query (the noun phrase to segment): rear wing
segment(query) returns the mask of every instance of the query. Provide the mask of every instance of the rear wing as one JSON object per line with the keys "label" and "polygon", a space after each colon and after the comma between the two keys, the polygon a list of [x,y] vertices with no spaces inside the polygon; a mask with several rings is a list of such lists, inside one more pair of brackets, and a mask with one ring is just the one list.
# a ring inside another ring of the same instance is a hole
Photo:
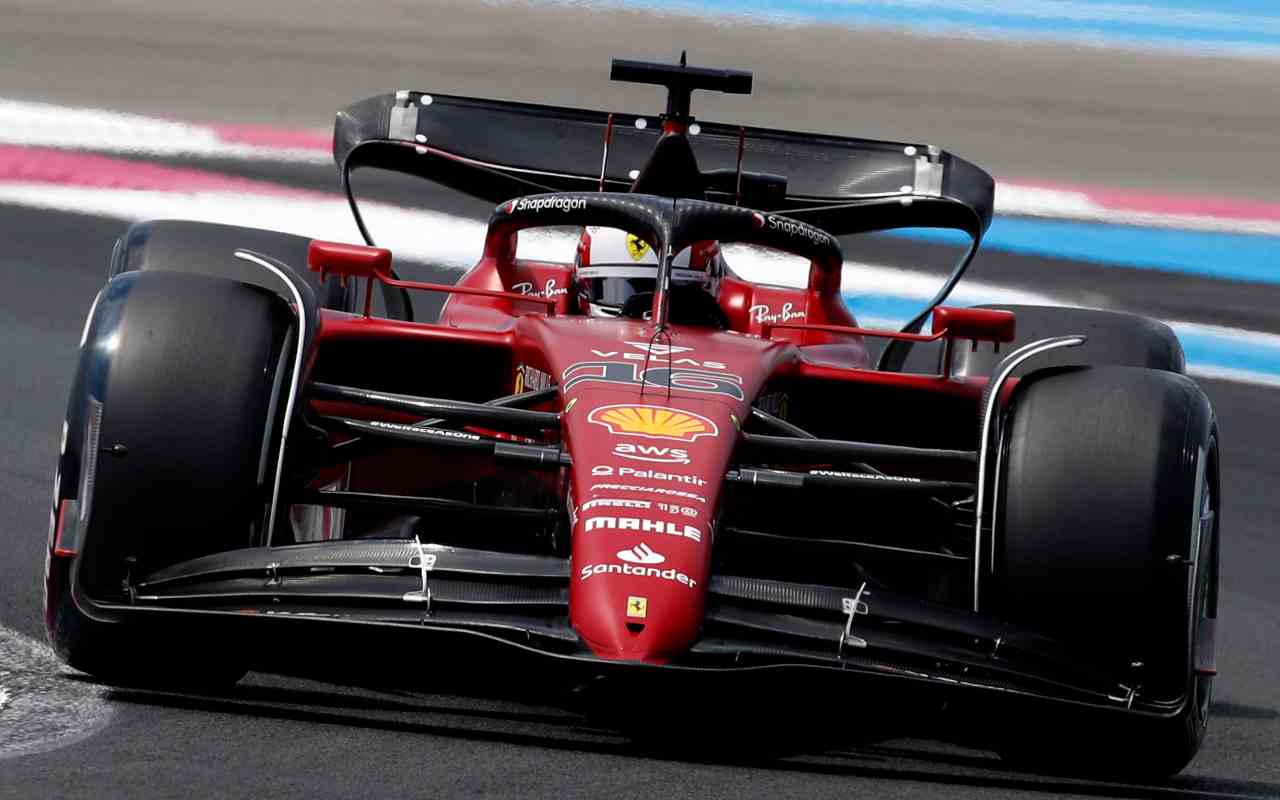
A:
{"label": "rear wing", "polygon": [[[663,118],[405,91],[368,98],[338,113],[334,133],[334,158],[345,179],[355,167],[370,166],[416,175],[495,204],[524,195],[570,191],[629,191],[663,134]],[[945,227],[962,229],[979,239],[992,220],[994,179],[978,166],[933,146],[698,122],[687,127],[707,200],[742,204],[803,219],[837,235],[893,227]]]}

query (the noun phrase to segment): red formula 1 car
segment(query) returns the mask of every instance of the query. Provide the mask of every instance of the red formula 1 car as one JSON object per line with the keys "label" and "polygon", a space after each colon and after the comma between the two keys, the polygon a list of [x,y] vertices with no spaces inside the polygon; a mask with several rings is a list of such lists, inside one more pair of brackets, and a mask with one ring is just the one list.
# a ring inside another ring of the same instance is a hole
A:
{"label": "red formula 1 car", "polygon": [[[935,147],[694,122],[691,91],[750,92],[749,72],[615,61],[613,78],[666,86],[667,112],[654,118],[401,91],[361,102],[337,115],[334,151],[348,193],[352,170],[370,166],[415,175],[496,204],[478,262],[453,286],[399,279],[387,250],[190,222],[136,224],[116,247],[109,281],[90,309],[64,431],[49,543],[46,620],[53,645],[70,665],[113,681],[230,681],[307,642],[357,641],[369,661],[411,652],[455,655],[466,641],[491,647],[490,659],[526,659],[603,680],[834,680],[840,697],[927,696],[989,715],[1032,715],[993,742],[1007,756],[1084,771],[1141,774],[1177,772],[1195,754],[1204,733],[1213,677],[1218,560],[1218,447],[1214,416],[1167,326],[1130,315],[1066,308],[958,308],[942,306],[991,223],[993,179],[977,167]],[[861,329],[841,299],[842,237],[912,226],[961,231],[973,244],[935,299],[901,332]],[[763,248],[804,260],[808,283],[795,289],[745,281],[725,256],[732,247]],[[551,226],[578,237],[572,262],[533,261],[516,254],[526,232]],[[412,299],[421,289],[449,297],[435,322],[414,320]],[[904,371],[908,358],[934,358],[932,372]]]}

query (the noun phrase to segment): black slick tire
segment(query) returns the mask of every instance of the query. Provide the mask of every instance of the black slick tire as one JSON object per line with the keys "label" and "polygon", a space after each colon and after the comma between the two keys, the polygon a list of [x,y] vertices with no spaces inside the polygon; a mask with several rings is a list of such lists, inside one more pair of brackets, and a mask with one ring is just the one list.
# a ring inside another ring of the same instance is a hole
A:
{"label": "black slick tire", "polygon": [[1163,322],[1124,312],[1077,308],[1018,305],[991,305],[979,307],[1012,311],[1016,317],[1016,340],[997,351],[987,345],[976,349],[958,344],[952,351],[952,373],[958,376],[990,376],[1006,353],[1027,343],[1056,336],[1083,334],[1088,338],[1083,346],[1054,350],[1028,362],[1013,373],[1019,377],[1031,369],[1072,365],[1100,366],[1107,365],[1140,367],[1179,373],[1185,372],[1185,361],[1182,348],[1174,332]]}
{"label": "black slick tire", "polygon": [[1013,761],[1056,771],[1145,778],[1177,773],[1196,754],[1205,733],[1212,686],[1212,654],[1217,602],[1219,529],[1217,432],[1212,410],[1201,389],[1190,378],[1167,371],[1127,367],[1039,369],[1023,380],[1010,399],[999,478],[992,602],[1003,617],[1039,628],[1097,662],[1114,666],[1146,711],[1067,712],[1040,718],[1035,735],[1022,726],[1000,748]]}
{"label": "black slick tire", "polygon": [[[117,275],[102,292],[88,325],[68,410],[68,444],[59,463],[58,499],[74,498],[89,513],[82,519],[76,579],[50,580],[45,619],[54,648],[71,666],[113,683],[213,685],[236,681],[246,671],[242,658],[183,628],[159,630],[123,622],[104,622],[85,614],[74,595],[77,589],[87,597],[120,602],[128,580],[183,560],[252,544],[263,520],[281,386],[292,315],[285,303],[269,290],[222,278],[165,271],[145,271]],[[96,425],[96,451],[85,433]]]}

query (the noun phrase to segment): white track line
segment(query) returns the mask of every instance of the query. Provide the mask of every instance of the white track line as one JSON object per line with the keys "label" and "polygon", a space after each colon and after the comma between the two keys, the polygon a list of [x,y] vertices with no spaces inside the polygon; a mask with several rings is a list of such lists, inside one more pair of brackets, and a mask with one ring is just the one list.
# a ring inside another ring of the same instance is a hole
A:
{"label": "white track line", "polygon": [[69,744],[97,731],[108,721],[111,711],[102,688],[95,684],[72,677],[75,673],[60,662],[48,646],[0,626],[0,677],[6,685],[0,689],[0,760],[16,755],[42,751]]}
{"label": "white track line", "polygon": [[230,140],[213,127],[91,108],[75,107],[0,98],[0,143],[8,144],[163,157],[196,157],[331,164],[331,157],[327,150],[310,147],[276,147]]}
{"label": "white track line", "polygon": [[[0,202],[56,211],[130,220],[178,218],[252,227],[266,225],[275,230],[313,238],[359,241],[359,235],[345,200],[318,194],[278,197],[226,192],[177,192],[83,187],[43,183],[0,183]],[[481,221],[434,212],[413,210],[375,203],[360,204],[378,244],[387,246],[399,257],[463,270],[473,266],[481,252],[486,228]],[[895,267],[849,261],[845,266],[844,290],[861,293],[889,293],[924,299],[936,292],[941,282],[939,277]],[[777,257],[759,250],[739,248],[728,252],[733,269],[749,280],[786,285],[804,285],[808,268],[789,257]],[[520,237],[519,254],[522,258],[569,262],[577,239],[568,234],[547,231]],[[1050,296],[966,280],[957,291],[956,298],[960,302],[1052,303]]]}
{"label": "white track line", "polygon": [[[307,237],[360,241],[344,200],[316,193],[279,197],[226,192],[176,192],[82,187],[43,183],[0,183],[0,201],[62,212],[122,219],[182,218],[253,227],[268,224],[274,229]],[[377,204],[367,204],[368,218],[377,239],[402,258],[461,270],[472,266],[481,251],[486,227],[482,222],[435,212],[418,211]],[[846,262],[844,290],[856,296],[904,298],[925,302],[941,284],[938,276],[877,264]],[[952,298],[959,304],[996,303],[1063,305],[1062,301],[1052,296],[974,281],[963,281]],[[803,273],[781,259],[756,252],[733,252],[730,263],[744,277],[754,281],[793,285],[803,282]],[[1177,332],[1187,332],[1209,342],[1247,342],[1250,347],[1280,354],[1280,335],[1183,321],[1170,321]],[[522,257],[553,261],[570,261],[574,238],[566,233],[549,233],[523,237],[518,251]],[[1269,386],[1278,383],[1273,373],[1236,369],[1232,364],[1194,361],[1188,367],[1193,374]],[[885,328],[900,324],[903,320],[883,320]]]}
{"label": "white track line", "polygon": [[997,181],[994,210],[999,214],[1168,229],[1226,233],[1238,233],[1275,236],[1280,235],[1280,220],[1272,218],[1250,218],[1243,216],[1221,216],[1118,207],[1097,201],[1087,190],[1024,185],[1015,182]]}
{"label": "white track line", "polygon": [[1259,372],[1257,371],[1215,366],[1202,363],[1190,363],[1187,368],[1188,374],[1201,378],[1248,384],[1273,388],[1280,388],[1280,375]]}
{"label": "white track line", "polygon": [[[331,164],[329,147],[316,145],[325,139],[314,132],[260,129],[266,134],[256,143],[232,134],[233,128],[222,128],[104,110],[0,98],[0,144],[66,149],[154,157],[189,157],[319,164]],[[1147,201],[1107,199],[1107,192],[1068,187],[1048,187],[1001,181],[997,184],[995,206],[999,214],[1189,230],[1280,235],[1280,207],[1266,204],[1243,204],[1228,213],[1216,214],[1163,211]],[[270,140],[288,141],[307,140],[307,146],[280,146],[261,143]],[[1176,207],[1196,206],[1184,201]]]}

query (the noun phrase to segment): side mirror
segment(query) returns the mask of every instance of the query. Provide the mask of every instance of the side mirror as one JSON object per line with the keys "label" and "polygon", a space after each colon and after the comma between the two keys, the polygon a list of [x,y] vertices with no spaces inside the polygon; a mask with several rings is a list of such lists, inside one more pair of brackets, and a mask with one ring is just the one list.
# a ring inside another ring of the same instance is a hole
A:
{"label": "side mirror", "polygon": [[932,333],[936,335],[945,334],[947,339],[969,339],[976,343],[980,341],[994,342],[998,351],[999,344],[1013,342],[1016,334],[1015,316],[1013,312],[993,309],[966,308],[939,306],[932,310]]}
{"label": "side mirror", "polygon": [[312,240],[308,249],[308,266],[311,271],[319,272],[322,281],[330,274],[340,275],[345,281],[346,277],[385,279],[391,277],[392,254],[390,250],[359,245],[318,240]]}
{"label": "side mirror", "polygon": [[397,278],[392,271],[392,253],[387,249],[312,239],[308,251],[308,266],[311,271],[319,272],[323,281],[329,274],[339,275],[344,282],[349,277],[367,279],[363,315],[370,317],[373,285],[375,279],[385,287],[407,290],[417,290],[499,298],[516,303],[530,303],[542,307],[547,315],[554,314],[556,299],[471,287],[410,281]]}

